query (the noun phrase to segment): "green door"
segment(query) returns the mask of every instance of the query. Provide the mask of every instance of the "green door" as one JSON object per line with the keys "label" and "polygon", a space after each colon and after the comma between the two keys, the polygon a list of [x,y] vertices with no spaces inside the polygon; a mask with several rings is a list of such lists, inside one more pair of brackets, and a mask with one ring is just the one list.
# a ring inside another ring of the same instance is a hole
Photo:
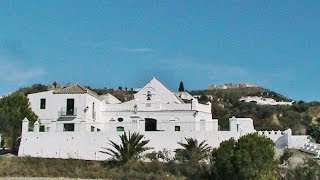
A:
{"label": "green door", "polygon": [[67,99],[66,116],[67,115],[75,115],[74,108],[74,99]]}

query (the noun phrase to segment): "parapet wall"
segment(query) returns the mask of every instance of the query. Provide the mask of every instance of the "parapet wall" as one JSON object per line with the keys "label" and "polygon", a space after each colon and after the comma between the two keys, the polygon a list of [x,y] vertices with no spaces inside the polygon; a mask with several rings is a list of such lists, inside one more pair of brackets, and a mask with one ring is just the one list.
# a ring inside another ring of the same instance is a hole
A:
{"label": "parapet wall", "polygon": [[[75,159],[96,160],[105,160],[109,158],[109,156],[99,151],[105,150],[102,148],[111,148],[109,140],[120,143],[119,135],[123,134],[123,132],[84,132],[86,133],[78,132],[27,132],[22,136],[19,152],[19,156],[25,156],[49,158],[61,158],[66,159],[71,158]],[[150,140],[147,146],[154,148],[149,151],[159,151],[166,149],[172,152],[177,148],[180,148],[177,142],[185,142],[185,138],[195,138],[199,141],[206,140],[211,147],[218,147],[221,142],[233,138],[238,138],[236,134],[228,131],[224,132],[223,131],[207,132],[161,132],[156,131],[154,132],[143,132],[144,138]]]}
{"label": "parapet wall", "polygon": [[291,135],[291,129],[284,131],[277,130],[279,131],[258,131],[258,134],[269,138],[275,142],[275,147],[278,148],[282,148],[287,147],[291,148],[289,146],[288,140],[289,142],[289,138]]}
{"label": "parapet wall", "polygon": [[[110,157],[102,152],[104,148],[111,148],[109,141],[110,140],[120,144],[119,136],[125,132],[109,131],[95,131],[91,132],[86,126],[86,122],[81,122],[78,131],[66,132],[57,132],[54,127],[50,132],[39,132],[39,123],[34,123],[34,132],[29,132],[28,129],[29,123],[27,119],[23,119],[22,134],[18,156],[25,156],[51,158],[67,158],[91,160],[104,160]],[[150,151],[160,151],[164,149],[174,152],[174,149],[181,148],[176,142],[184,142],[186,138],[194,138],[200,141],[204,140],[213,148],[219,147],[220,143],[231,138],[237,139],[244,134],[239,131],[142,131],[136,130],[138,131],[126,131],[127,133],[138,132],[144,135],[144,138],[150,140],[148,147],[154,148]],[[272,139],[275,143],[277,148],[282,148],[286,147],[299,149],[304,144],[309,142],[306,136],[292,136],[291,130],[289,129],[285,131],[258,131],[257,133]],[[248,132],[245,134],[257,132],[253,130],[252,132]]]}

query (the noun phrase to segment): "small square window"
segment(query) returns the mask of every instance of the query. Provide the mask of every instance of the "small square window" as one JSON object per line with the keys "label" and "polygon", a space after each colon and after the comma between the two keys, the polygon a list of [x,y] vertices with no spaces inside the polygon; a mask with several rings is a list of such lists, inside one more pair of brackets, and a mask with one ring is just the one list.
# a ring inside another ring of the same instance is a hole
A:
{"label": "small square window", "polygon": [[175,126],[175,131],[180,131],[180,126]]}
{"label": "small square window", "polygon": [[40,102],[40,109],[45,109],[46,107],[46,99],[41,99]]}
{"label": "small square window", "polygon": [[45,126],[43,125],[42,124],[39,128],[39,132],[45,132]]}
{"label": "small square window", "polygon": [[65,122],[63,131],[74,131],[74,123],[66,123]]}
{"label": "small square window", "polygon": [[124,127],[120,126],[115,129],[119,132],[120,132],[124,131]]}

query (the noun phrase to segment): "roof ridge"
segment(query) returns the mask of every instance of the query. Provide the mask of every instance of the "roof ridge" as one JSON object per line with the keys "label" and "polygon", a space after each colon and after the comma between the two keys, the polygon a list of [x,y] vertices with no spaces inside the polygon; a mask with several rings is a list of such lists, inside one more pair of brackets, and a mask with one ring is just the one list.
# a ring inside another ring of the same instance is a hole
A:
{"label": "roof ridge", "polygon": [[88,93],[89,89],[84,86],[83,86],[78,83],[76,83],[76,86],[80,87],[80,88]]}

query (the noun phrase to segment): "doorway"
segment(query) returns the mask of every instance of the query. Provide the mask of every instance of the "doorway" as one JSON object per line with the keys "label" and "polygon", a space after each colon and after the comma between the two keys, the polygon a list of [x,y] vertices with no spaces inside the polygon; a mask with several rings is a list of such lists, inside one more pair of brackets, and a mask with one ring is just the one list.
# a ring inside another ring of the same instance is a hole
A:
{"label": "doorway", "polygon": [[74,99],[67,99],[66,116],[67,115],[75,115],[74,106]]}
{"label": "doorway", "polygon": [[146,118],[145,121],[145,131],[157,131],[157,121],[156,119]]}

